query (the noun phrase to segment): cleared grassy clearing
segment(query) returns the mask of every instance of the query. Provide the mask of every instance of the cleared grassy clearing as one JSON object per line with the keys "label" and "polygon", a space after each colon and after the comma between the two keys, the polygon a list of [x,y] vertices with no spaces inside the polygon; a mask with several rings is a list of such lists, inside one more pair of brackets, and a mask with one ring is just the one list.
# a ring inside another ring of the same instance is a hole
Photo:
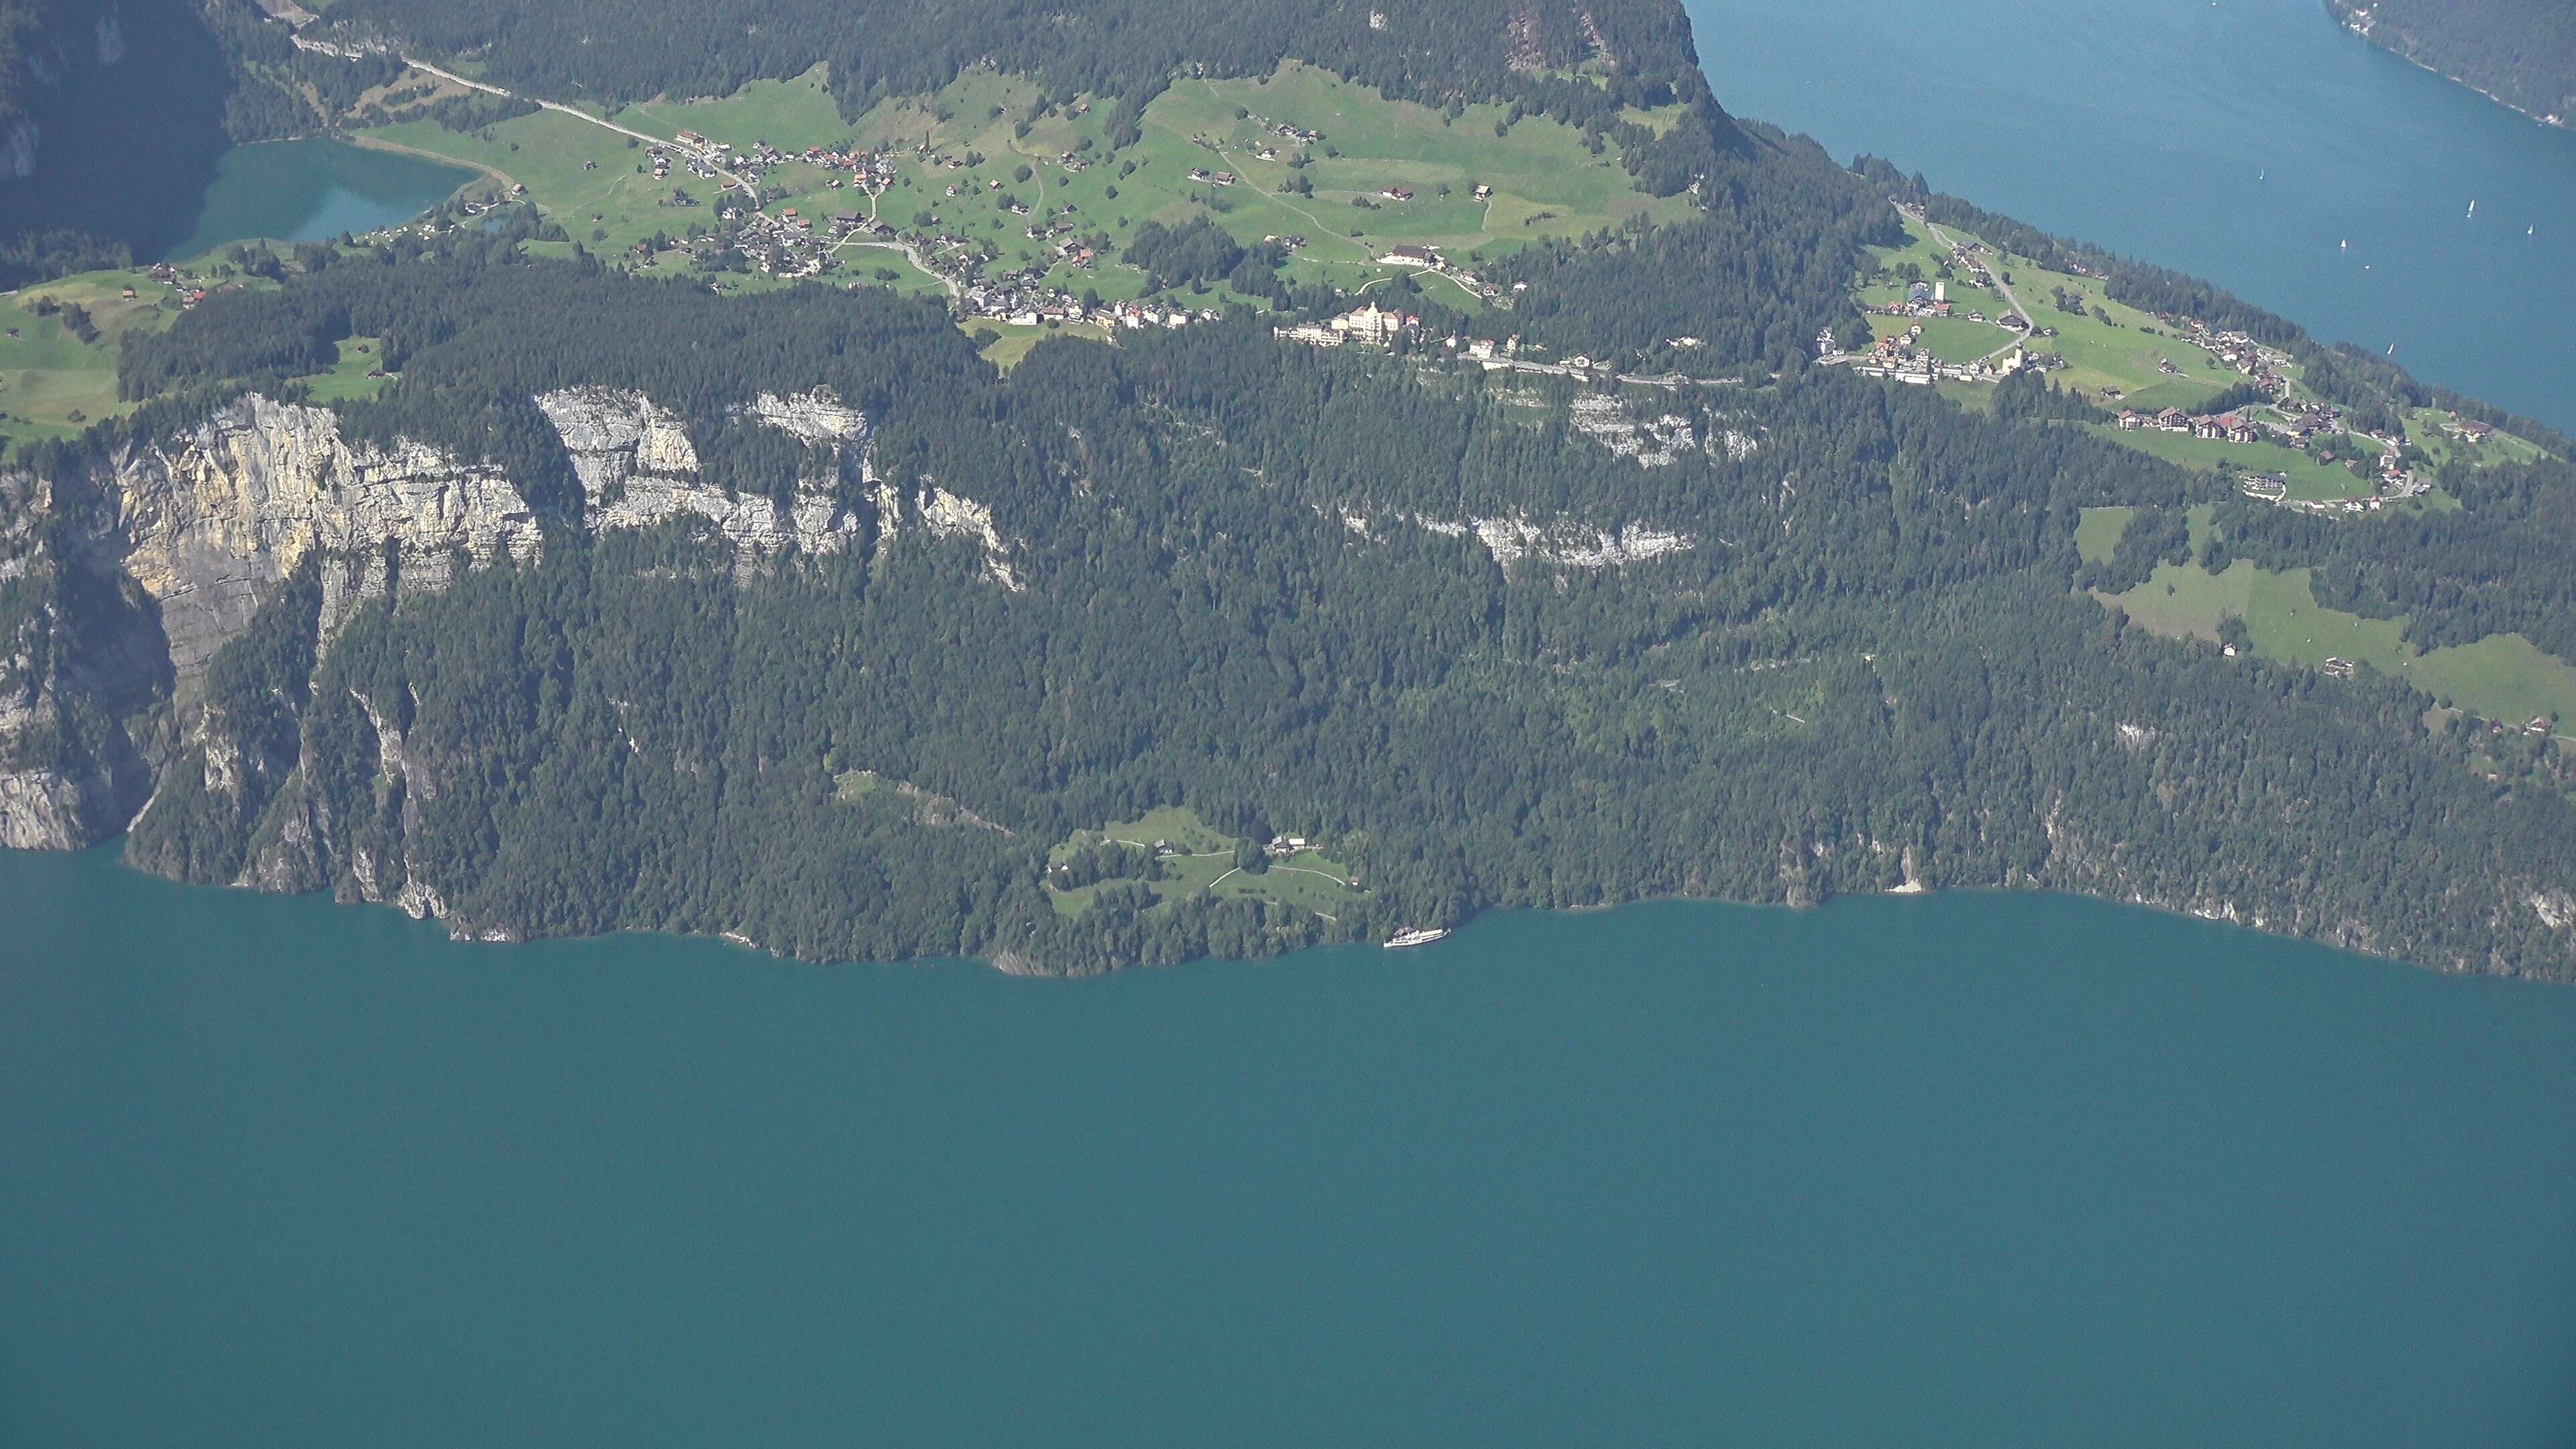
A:
{"label": "cleared grassy clearing", "polygon": [[338,361],[330,371],[301,379],[309,388],[312,402],[323,404],[375,399],[390,380],[383,376],[369,377],[368,373],[378,371],[381,360],[381,338],[353,337],[337,343]]}
{"label": "cleared grassy clearing", "polygon": [[844,119],[828,87],[828,67],[819,64],[803,75],[786,81],[755,80],[725,98],[675,101],[662,99],[630,106],[609,118],[632,129],[669,137],[687,129],[740,149],[763,141],[783,151],[799,151],[812,146],[835,146],[850,136],[853,125]]}
{"label": "cleared grassy clearing", "polygon": [[2195,564],[2159,566],[2146,584],[2105,600],[2119,604],[2137,624],[2164,635],[2216,641],[2225,618],[2243,618],[2254,653],[2279,662],[2314,668],[2336,657],[2395,676],[2436,699],[2492,719],[2520,723],[2535,717],[2576,722],[2576,667],[2543,652],[2519,634],[2490,636],[2473,644],[2419,652],[2401,638],[2407,619],[2370,619],[2316,604],[2306,568],[2270,573],[2241,558],[2215,576]]}
{"label": "cleared grassy clearing", "polygon": [[2369,496],[2377,491],[2376,481],[2361,479],[2339,463],[2322,463],[2312,453],[2269,442],[2237,443],[2151,429],[2124,432],[2108,425],[2095,425],[2093,430],[2106,438],[2196,471],[2215,472],[2223,466],[2241,473],[2285,473],[2291,498],[2324,500]]}
{"label": "cleared grassy clearing", "polygon": [[1186,807],[1165,807],[1134,821],[1112,822],[1099,831],[1081,830],[1049,851],[1051,864],[1106,842],[1146,848],[1168,847],[1154,862],[1149,877],[1114,879],[1068,889],[1047,886],[1052,905],[1063,915],[1078,915],[1089,909],[1103,889],[1142,883],[1164,906],[1202,895],[1256,898],[1331,917],[1363,895],[1347,867],[1317,851],[1303,849],[1277,861],[1265,858],[1252,868],[1237,867],[1244,842],[1213,829]]}
{"label": "cleared grassy clearing", "polygon": [[[75,275],[28,288],[0,303],[0,438],[23,440],[71,437],[96,422],[131,409],[117,398],[116,357],[121,336],[133,331],[158,332],[178,315],[175,290],[135,268]],[[87,342],[71,332],[69,308],[84,309],[98,336]],[[40,316],[37,308],[48,305],[60,310]]]}
{"label": "cleared grassy clearing", "polygon": [[2090,507],[2082,510],[2076,534],[2079,555],[2088,563],[2106,564],[2110,561],[2123,534],[2138,512],[2135,507]]}
{"label": "cleared grassy clearing", "polygon": [[1084,323],[1074,323],[1057,326],[1025,326],[988,318],[974,318],[964,324],[969,334],[990,339],[979,350],[979,354],[1005,372],[1010,371],[1040,342],[1051,336],[1061,335],[1106,340],[1110,336],[1106,329]]}

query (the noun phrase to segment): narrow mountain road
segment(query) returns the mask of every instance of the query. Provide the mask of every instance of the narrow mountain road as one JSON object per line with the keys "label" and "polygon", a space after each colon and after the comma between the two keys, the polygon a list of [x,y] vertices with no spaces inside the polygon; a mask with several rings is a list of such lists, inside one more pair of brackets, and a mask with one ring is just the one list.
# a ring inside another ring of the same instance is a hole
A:
{"label": "narrow mountain road", "polygon": [[[1993,269],[1996,291],[2001,294],[2012,313],[2020,316],[2027,322],[2031,320],[2031,313],[2022,305],[2005,280],[2000,255],[1997,259],[1999,265]],[[1955,249],[1959,243],[1927,218],[1921,218],[1924,228],[1945,249]],[[2013,333],[2010,339],[1977,361],[1983,363],[2010,351],[2024,342],[2029,333]]]}
{"label": "narrow mountain road", "polygon": [[547,111],[556,112],[633,139],[677,151],[701,161],[730,185],[742,188],[755,211],[761,204],[758,189],[721,164],[715,153],[686,145],[678,141],[635,130],[564,104],[518,94],[496,86],[476,81],[405,54],[400,57],[406,66],[459,86],[508,99],[528,101]]}

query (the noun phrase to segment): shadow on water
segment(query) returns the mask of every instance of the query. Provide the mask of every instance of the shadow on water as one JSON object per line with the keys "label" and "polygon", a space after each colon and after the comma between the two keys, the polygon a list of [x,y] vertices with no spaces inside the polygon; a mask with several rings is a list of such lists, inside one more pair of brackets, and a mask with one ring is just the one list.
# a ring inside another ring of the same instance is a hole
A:
{"label": "shadow on water", "polygon": [[69,228],[121,241],[139,258],[160,257],[189,234],[228,142],[222,129],[229,75],[220,48],[191,0],[70,0],[57,6],[48,39],[62,68],[54,84],[30,87],[28,113],[38,134],[33,175],[0,182],[0,247],[34,234]]}

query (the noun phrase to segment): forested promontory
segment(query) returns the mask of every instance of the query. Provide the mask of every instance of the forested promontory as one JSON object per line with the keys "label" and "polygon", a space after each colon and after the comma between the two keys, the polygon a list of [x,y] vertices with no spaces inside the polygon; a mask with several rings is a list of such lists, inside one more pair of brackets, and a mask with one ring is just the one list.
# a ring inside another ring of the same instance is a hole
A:
{"label": "forested promontory", "polygon": [[2394,53],[2474,87],[2519,110],[2562,126],[2576,115],[2576,9],[2553,0],[2328,0],[2329,7],[2341,21]]}

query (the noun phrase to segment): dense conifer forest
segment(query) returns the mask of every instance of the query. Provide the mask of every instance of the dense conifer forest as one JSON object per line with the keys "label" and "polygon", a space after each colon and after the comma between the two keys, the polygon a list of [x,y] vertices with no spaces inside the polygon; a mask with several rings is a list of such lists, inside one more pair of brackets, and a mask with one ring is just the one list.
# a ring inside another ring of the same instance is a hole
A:
{"label": "dense conifer forest", "polygon": [[[1249,6],[1218,0],[1078,0],[1034,9],[1011,0],[850,5],[827,0],[769,0],[727,6],[722,24],[686,0],[342,0],[329,18],[352,33],[373,30],[449,55],[480,60],[497,83],[550,95],[590,95],[616,100],[727,94],[751,80],[784,78],[827,63],[845,110],[854,116],[883,97],[934,91],[976,63],[1041,78],[1061,97],[1090,94],[1146,99],[1182,69],[1225,75],[1261,74],[1292,56],[1404,96],[1440,99],[1545,93],[1566,105],[1594,92],[1597,112],[1705,90],[1681,10],[1654,0],[1538,0],[1503,8],[1482,0],[1437,0],[1375,6],[1343,0],[1293,0]],[[1605,85],[1542,85],[1538,73],[1601,61]]]}

